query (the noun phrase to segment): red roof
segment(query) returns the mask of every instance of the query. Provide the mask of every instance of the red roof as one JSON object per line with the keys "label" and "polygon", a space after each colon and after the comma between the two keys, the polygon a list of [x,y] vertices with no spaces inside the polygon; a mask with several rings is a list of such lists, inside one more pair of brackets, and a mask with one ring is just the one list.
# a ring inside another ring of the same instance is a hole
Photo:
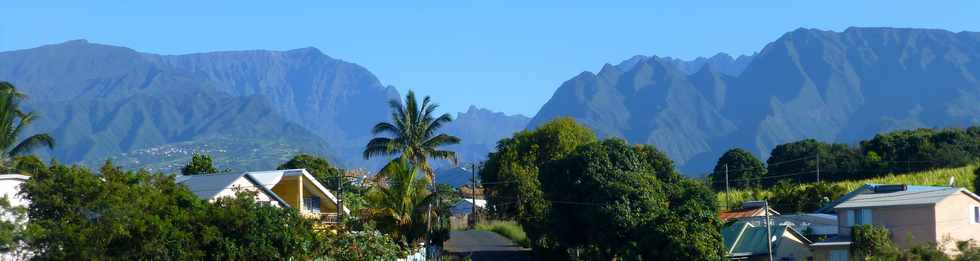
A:
{"label": "red roof", "polygon": [[742,218],[753,217],[765,216],[765,212],[762,211],[763,207],[758,207],[754,208],[746,208],[734,210],[726,211],[719,213],[719,217],[723,222],[727,222],[734,219],[738,219]]}

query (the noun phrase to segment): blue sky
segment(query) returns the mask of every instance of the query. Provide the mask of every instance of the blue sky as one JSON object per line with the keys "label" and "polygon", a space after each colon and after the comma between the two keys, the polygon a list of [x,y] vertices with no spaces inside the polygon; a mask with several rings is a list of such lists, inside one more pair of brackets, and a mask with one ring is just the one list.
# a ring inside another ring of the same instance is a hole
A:
{"label": "blue sky", "polygon": [[735,55],[753,53],[784,33],[802,27],[839,31],[851,26],[878,26],[936,28],[954,31],[980,31],[980,1],[575,1],[431,1],[312,1],[308,2],[256,1],[5,1],[0,22],[0,50],[13,50],[83,38],[92,42],[125,46],[144,52],[175,54],[223,50],[258,49],[284,50],[312,46],[333,57],[360,64],[375,73],[385,85],[395,85],[402,92],[409,88],[431,96],[449,112],[464,111],[470,104],[512,114],[534,115],[562,82],[583,71],[596,71],[605,63],[615,63],[636,54],[670,56],[688,59],[723,52]]}

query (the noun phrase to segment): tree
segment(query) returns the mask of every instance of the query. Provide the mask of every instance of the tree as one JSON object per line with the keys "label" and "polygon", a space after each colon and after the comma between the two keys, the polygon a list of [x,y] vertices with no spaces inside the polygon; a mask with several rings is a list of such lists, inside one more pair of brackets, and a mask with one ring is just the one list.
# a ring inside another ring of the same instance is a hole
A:
{"label": "tree", "polygon": [[719,158],[714,170],[709,176],[709,180],[712,187],[717,191],[723,191],[726,187],[726,171],[727,173],[727,180],[730,184],[730,188],[745,188],[758,186],[760,179],[766,174],[766,169],[762,162],[749,152],[740,148],[736,148],[727,151]]}
{"label": "tree", "polygon": [[34,234],[32,229],[28,226],[27,211],[24,206],[17,206],[13,205],[8,197],[0,197],[0,253],[11,260],[27,260],[29,256],[29,251],[26,245]]}
{"label": "tree", "polygon": [[142,171],[124,171],[107,161],[96,175],[83,167],[54,164],[47,169],[40,171],[24,184],[21,195],[32,202],[27,211],[30,221],[30,228],[36,229],[28,243],[36,258],[42,260],[126,260],[151,258],[171,260],[308,260],[324,254],[323,238],[313,231],[311,221],[302,218],[296,209],[279,207],[255,202],[253,194],[243,190],[234,197],[224,197],[210,203],[197,197],[184,186],[176,183],[172,175]]}
{"label": "tree", "polygon": [[386,182],[376,183],[368,192],[366,196],[368,206],[362,215],[367,219],[374,221],[378,229],[388,234],[403,246],[413,246],[421,240],[426,233],[427,220],[425,218],[426,208],[432,199],[427,188],[430,183],[426,178],[419,178],[415,167],[406,158],[400,158],[384,169],[387,178]]}
{"label": "tree", "polygon": [[492,214],[500,218],[517,220],[526,232],[535,252],[539,259],[552,258],[562,258],[549,256],[552,240],[547,237],[545,223],[547,218],[546,213],[550,207],[544,197],[539,179],[539,168],[552,161],[560,159],[571,153],[580,145],[593,142],[598,138],[590,129],[570,118],[556,118],[531,131],[522,131],[498,142],[497,151],[489,154],[487,162],[479,174]]}
{"label": "tree", "polygon": [[219,172],[212,164],[212,159],[209,155],[205,154],[199,154],[195,153],[192,157],[191,161],[181,169],[181,175],[188,175],[211,174]]}
{"label": "tree", "polygon": [[23,135],[23,131],[39,116],[33,112],[24,112],[19,107],[21,102],[26,96],[18,91],[10,82],[0,82],[0,150],[0,163],[7,168],[10,160],[15,156],[27,154],[36,148],[43,146],[52,149],[55,143],[53,138],[47,134],[36,134],[28,136],[22,140],[17,141]]}
{"label": "tree", "polygon": [[824,182],[796,185],[784,180],[776,184],[771,190],[773,192],[769,200],[772,207],[778,211],[784,213],[804,213],[813,212],[831,202],[831,200],[839,198],[848,192],[847,188],[839,184]]}
{"label": "tree", "polygon": [[331,190],[337,191],[340,185],[342,177],[341,171],[334,167],[325,159],[311,155],[305,154],[299,154],[276,167],[278,170],[293,169],[306,169],[319,182]]}
{"label": "tree", "polygon": [[325,248],[324,251],[326,260],[347,261],[376,260],[394,260],[402,256],[400,248],[391,238],[369,226],[365,226],[357,231],[345,231],[333,236],[327,236],[323,244]]}
{"label": "tree", "polygon": [[443,146],[456,144],[460,143],[460,138],[443,133],[437,134],[440,128],[452,121],[451,116],[447,113],[438,116],[434,114],[439,105],[432,102],[429,96],[425,96],[421,104],[417,102],[414,92],[410,90],[406,96],[404,105],[398,100],[388,101],[392,111],[392,122],[383,122],[376,124],[372,130],[373,135],[388,135],[381,137],[376,137],[369,141],[363,153],[364,158],[368,159],[377,156],[383,156],[398,155],[406,159],[414,166],[426,174],[430,181],[434,181],[434,172],[428,161],[429,158],[450,160],[453,164],[457,164],[456,152],[439,149]]}
{"label": "tree", "polygon": [[852,228],[853,242],[851,246],[851,253],[853,253],[854,257],[860,260],[893,260],[900,252],[891,240],[889,232],[885,227],[878,225],[857,225]]}
{"label": "tree", "polygon": [[578,258],[605,260],[625,259],[630,260],[716,260],[722,258],[721,248],[720,222],[717,218],[714,194],[704,185],[677,175],[675,170],[663,168],[672,165],[663,153],[650,153],[654,148],[647,146],[631,146],[621,139],[610,139],[604,141],[581,145],[572,153],[562,159],[548,163],[540,173],[539,177],[544,195],[550,209],[546,210],[547,237],[555,241],[558,248],[568,253],[578,253]]}

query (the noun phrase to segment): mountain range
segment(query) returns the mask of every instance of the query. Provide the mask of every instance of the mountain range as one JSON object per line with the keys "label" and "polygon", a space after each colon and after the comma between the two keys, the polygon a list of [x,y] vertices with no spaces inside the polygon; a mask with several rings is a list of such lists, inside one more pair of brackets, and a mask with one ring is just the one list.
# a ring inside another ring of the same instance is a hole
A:
{"label": "mountain range", "polygon": [[[631,142],[653,144],[667,153],[689,176],[710,169],[722,152],[735,146],[747,149],[764,159],[775,145],[806,138],[848,143],[885,131],[914,128],[959,127],[980,123],[980,33],[924,29],[884,28],[849,28],[841,32],[802,28],[787,33],[750,55],[733,56],[724,53],[687,60],[667,56],[639,55],[603,67],[597,72],[582,72],[563,83],[533,117],[500,114],[489,108],[472,107],[455,115],[456,120],[443,130],[464,139],[462,144],[452,146],[464,163],[482,160],[494,149],[496,141],[526,128],[532,128],[556,117],[571,116],[594,130],[603,137],[623,137]],[[384,85],[367,68],[328,56],[317,49],[229,51],[179,55],[159,55],[79,40],[22,50],[0,52],[0,80],[11,81],[29,96],[25,106],[42,114],[31,130],[50,132],[59,144],[49,155],[63,162],[97,165],[109,157],[125,166],[172,171],[196,151],[215,155],[219,168],[242,169],[269,168],[299,152],[323,155],[343,167],[376,168],[381,161],[365,161],[360,153],[374,123],[389,119],[388,100],[400,98],[396,87]]]}
{"label": "mountain range", "polygon": [[[172,171],[196,152],[212,154],[219,168],[240,169],[272,168],[297,152],[323,155],[343,167],[376,167],[382,160],[365,161],[360,152],[371,137],[370,128],[389,117],[388,100],[401,98],[395,87],[382,85],[374,75],[359,65],[332,58],[313,48],[279,51],[254,50],[217,52],[181,55],[161,55],[138,52],[128,48],[90,43],[82,39],[63,43],[0,53],[0,79],[12,82],[29,97],[26,106],[43,116],[32,125],[32,131],[50,132],[59,144],[49,155],[63,162],[96,165],[110,158],[125,167],[145,167],[153,170]],[[460,121],[447,127],[463,137],[464,143],[458,145],[462,155],[485,155],[492,137],[502,137],[523,128],[528,118],[517,115],[518,123],[478,130],[480,120],[505,120],[509,117],[475,109],[459,115]],[[466,152],[469,147],[477,148],[477,152]]]}
{"label": "mountain range", "polygon": [[690,175],[710,169],[720,154],[732,147],[746,148],[765,159],[772,148],[778,144],[809,138],[826,141],[850,143],[884,131],[915,128],[959,127],[980,124],[980,33],[923,29],[870,28],[849,28],[842,32],[800,29],[785,34],[754,55],[739,57],[745,63],[743,69],[721,56],[722,66],[706,62],[699,67],[692,63],[677,63],[674,59],[638,56],[614,66],[607,64],[598,73],[584,72],[562,84],[531,121],[530,128],[560,115],[573,117],[591,127],[601,135],[623,137],[631,142],[654,144],[666,152]]}

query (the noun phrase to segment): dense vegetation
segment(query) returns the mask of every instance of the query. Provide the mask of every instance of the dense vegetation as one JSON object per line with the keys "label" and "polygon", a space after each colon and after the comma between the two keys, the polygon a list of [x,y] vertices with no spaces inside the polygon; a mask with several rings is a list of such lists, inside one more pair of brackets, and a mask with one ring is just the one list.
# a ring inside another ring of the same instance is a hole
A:
{"label": "dense vegetation", "polygon": [[[730,172],[729,181],[730,188],[769,187],[782,181],[800,183],[808,183],[820,181],[839,181],[864,179],[888,175],[894,173],[906,173],[934,169],[964,166],[980,159],[980,127],[972,127],[964,129],[957,128],[905,130],[879,134],[869,140],[860,141],[857,146],[842,144],[830,144],[810,139],[778,145],[772,151],[766,165],[766,171],[760,176],[744,178],[740,172]],[[719,160],[714,170],[709,176],[709,181],[716,190],[724,189],[724,172],[723,165],[748,164],[751,159],[737,161],[727,152]],[[739,170],[755,169],[755,165],[750,165]],[[757,171],[749,175],[760,175]]]}
{"label": "dense vegetation", "polygon": [[814,206],[820,205],[828,199],[833,200],[842,192],[849,192],[865,184],[899,184],[947,186],[952,177],[955,187],[975,188],[975,179],[980,173],[975,164],[962,167],[930,170],[903,174],[892,174],[866,179],[816,183],[799,184],[787,182],[783,182],[769,188],[734,189],[729,192],[718,192],[717,200],[724,203],[726,209],[737,208],[741,202],[749,200],[760,200],[767,199],[771,200],[773,208],[782,213],[793,213],[801,210],[805,212],[815,210]]}
{"label": "dense vegetation", "polygon": [[526,232],[537,258],[554,259],[650,259],[714,260],[722,257],[720,229],[713,193],[701,183],[687,179],[677,174],[671,161],[660,151],[648,145],[633,146],[620,139],[596,141],[595,135],[587,128],[570,119],[563,118],[545,124],[536,130],[522,132],[500,142],[497,152],[491,154],[486,166],[480,173],[494,216],[517,219]]}
{"label": "dense vegetation", "polygon": [[[107,161],[97,174],[78,166],[68,166],[55,163],[43,168],[37,168],[35,159],[24,158],[19,166],[30,166],[31,179],[24,184],[21,195],[32,203],[25,211],[30,220],[22,226],[0,226],[0,238],[12,250],[33,252],[36,258],[43,260],[139,259],[149,257],[165,259],[242,260],[277,259],[307,259],[328,256],[335,260],[363,260],[365,256],[389,259],[398,256],[399,248],[391,239],[370,230],[361,232],[345,231],[335,234],[314,230],[312,221],[302,218],[296,209],[282,208],[256,203],[253,195],[243,191],[236,197],[221,198],[212,203],[202,200],[182,186],[175,183],[171,175],[141,171],[124,171]],[[12,208],[3,208],[5,212],[17,212]],[[360,255],[346,259],[352,252]],[[346,230],[348,226],[339,226],[339,230]]]}

